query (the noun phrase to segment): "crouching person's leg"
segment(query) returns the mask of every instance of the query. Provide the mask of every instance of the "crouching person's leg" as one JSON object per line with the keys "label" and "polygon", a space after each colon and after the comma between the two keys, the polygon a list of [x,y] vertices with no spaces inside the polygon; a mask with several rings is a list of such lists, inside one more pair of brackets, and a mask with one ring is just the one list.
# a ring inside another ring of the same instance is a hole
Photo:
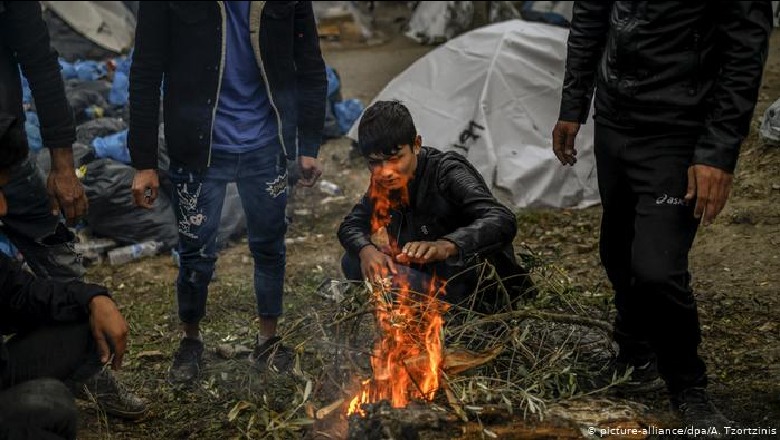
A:
{"label": "crouching person's leg", "polygon": [[345,278],[349,281],[363,281],[364,278],[362,274],[361,265],[359,257],[349,253],[345,253],[342,257],[341,262],[341,267]]}
{"label": "crouching person's leg", "polygon": [[67,387],[60,381],[53,379],[39,379],[25,382],[0,392],[0,438],[11,440],[46,440],[75,439],[77,433],[78,413],[73,396]]}
{"label": "crouching person's leg", "polygon": [[87,321],[83,323],[49,326],[17,334],[7,342],[8,358],[0,380],[5,386],[12,386],[45,377],[55,378],[64,381],[75,396],[84,400],[93,401],[108,414],[130,419],[142,417],[146,410],[146,405],[142,400],[128,391],[117,379],[112,371],[102,365],[89,325]]}

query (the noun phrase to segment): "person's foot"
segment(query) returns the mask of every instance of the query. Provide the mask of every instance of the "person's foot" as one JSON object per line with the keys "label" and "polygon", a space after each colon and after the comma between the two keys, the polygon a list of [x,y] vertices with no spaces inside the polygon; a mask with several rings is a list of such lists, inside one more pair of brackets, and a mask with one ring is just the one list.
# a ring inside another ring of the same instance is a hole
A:
{"label": "person's foot", "polygon": [[633,395],[649,393],[661,391],[665,388],[665,384],[659,375],[657,369],[657,364],[654,359],[648,360],[642,363],[636,362],[631,362],[618,358],[605,368],[600,376],[595,378],[595,388],[611,387],[610,390],[615,393],[622,395]]}
{"label": "person's foot", "polygon": [[689,388],[680,392],[672,394],[670,398],[670,403],[671,409],[681,420],[683,426],[703,430],[704,434],[698,437],[711,438],[726,438],[725,431],[725,426],[734,426],[734,423],[725,417],[715,406],[704,388]]}
{"label": "person's foot", "polygon": [[95,402],[106,414],[132,420],[141,418],[146,412],[146,403],[127,389],[124,385],[119,382],[113,372],[106,368],[97,373],[85,381],[80,383],[70,384],[74,396],[81,399]]}
{"label": "person's foot", "polygon": [[202,341],[186,337],[181,340],[178,350],[174,353],[173,362],[168,375],[169,382],[176,384],[185,384],[190,383],[197,379],[200,375],[204,345]]}
{"label": "person's foot", "polygon": [[256,344],[253,351],[249,356],[250,363],[257,369],[261,371],[265,370],[270,366],[280,372],[287,371],[292,368],[294,360],[294,354],[289,348],[282,344],[282,340],[280,336],[275,336],[260,344]]}

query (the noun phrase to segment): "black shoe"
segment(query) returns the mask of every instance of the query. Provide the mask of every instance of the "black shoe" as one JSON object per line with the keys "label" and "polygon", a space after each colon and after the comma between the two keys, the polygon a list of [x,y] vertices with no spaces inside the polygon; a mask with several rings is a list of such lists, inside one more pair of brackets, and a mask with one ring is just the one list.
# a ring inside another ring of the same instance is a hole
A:
{"label": "black shoe", "polygon": [[649,393],[661,391],[665,389],[665,383],[658,374],[656,361],[653,359],[640,364],[626,361],[618,358],[610,363],[594,381],[595,389],[609,387],[612,392],[622,395],[633,395]]}
{"label": "black shoe", "polygon": [[81,399],[95,402],[106,414],[132,420],[138,419],[145,415],[147,409],[144,401],[126,389],[109,369],[105,368],[82,383],[69,383],[74,396]]}
{"label": "black shoe", "polygon": [[269,366],[280,372],[288,371],[292,368],[294,360],[294,354],[289,348],[282,344],[282,339],[278,336],[274,336],[266,341],[262,344],[256,344],[254,350],[249,356],[249,360],[255,368],[261,371],[266,370]]}
{"label": "black shoe", "polygon": [[704,438],[725,438],[725,426],[735,426],[733,421],[726,418],[715,406],[704,388],[689,388],[678,393],[672,394],[670,398],[670,402],[671,410],[679,416],[684,427],[691,427],[705,430],[705,434]]}
{"label": "black shoe", "polygon": [[168,379],[170,383],[181,383],[183,384],[190,383],[199,378],[202,361],[202,355],[204,348],[203,342],[196,339],[188,338],[183,338],[180,343],[178,350],[175,352],[172,365],[169,370]]}

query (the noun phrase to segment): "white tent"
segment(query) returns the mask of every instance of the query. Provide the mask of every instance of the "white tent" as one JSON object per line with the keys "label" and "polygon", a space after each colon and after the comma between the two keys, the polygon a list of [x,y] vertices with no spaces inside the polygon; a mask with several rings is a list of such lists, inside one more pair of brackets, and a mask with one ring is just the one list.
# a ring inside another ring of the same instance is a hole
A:
{"label": "white tent", "polygon": [[[540,23],[512,20],[472,31],[446,43],[419,60],[390,82],[378,96],[377,100],[398,99],[410,109],[425,145],[462,152],[480,172],[498,197],[516,208],[535,207],[586,207],[599,202],[593,146],[593,122],[583,125],[577,138],[578,162],[574,167],[562,167],[551,151],[551,132],[558,115],[564,68],[568,30]],[[357,122],[348,135],[357,140]]]}
{"label": "white tent", "polygon": [[129,51],[133,45],[136,19],[131,10],[122,1],[42,1],[44,7],[51,10],[75,31],[95,44],[102,48],[118,54]]}

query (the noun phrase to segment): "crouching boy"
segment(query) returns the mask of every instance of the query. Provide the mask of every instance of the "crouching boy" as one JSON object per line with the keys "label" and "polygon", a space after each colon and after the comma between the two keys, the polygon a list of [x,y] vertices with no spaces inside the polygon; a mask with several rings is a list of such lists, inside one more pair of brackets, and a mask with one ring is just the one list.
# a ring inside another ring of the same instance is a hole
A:
{"label": "crouching boy", "polygon": [[[371,171],[371,180],[368,191],[345,218],[339,228],[338,237],[346,252],[342,260],[342,269],[347,279],[377,281],[403,272],[410,280],[411,288],[418,292],[426,292],[426,284],[433,274],[446,281],[446,301],[456,304],[479,297],[479,307],[489,311],[506,306],[507,302],[533,288],[526,270],[516,263],[512,242],[516,232],[516,220],[511,211],[497,201],[476,169],[461,155],[423,146],[408,109],[398,101],[378,101],[364,112],[359,125],[358,146]],[[473,295],[478,286],[479,295]]]}

